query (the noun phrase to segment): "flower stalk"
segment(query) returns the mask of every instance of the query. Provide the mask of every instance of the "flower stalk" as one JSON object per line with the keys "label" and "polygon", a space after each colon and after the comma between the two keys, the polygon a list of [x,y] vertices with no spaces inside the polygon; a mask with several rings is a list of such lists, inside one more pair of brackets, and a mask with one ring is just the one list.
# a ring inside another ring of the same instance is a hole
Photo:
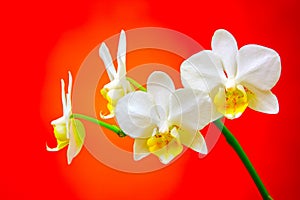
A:
{"label": "flower stalk", "polygon": [[114,132],[120,137],[125,137],[126,135],[118,126],[109,124],[109,123],[104,122],[94,118],[81,114],[72,114],[72,116],[71,117],[79,119],[83,119],[94,123],[99,125]]}
{"label": "flower stalk", "polygon": [[272,198],[269,194],[267,190],[259,176],[249,159],[239,143],[232,133],[226,127],[220,119],[219,119],[215,121],[214,122],[214,123],[222,133],[230,145],[238,155],[241,160],[251,176],[257,187],[260,193],[264,200],[272,200]]}
{"label": "flower stalk", "polygon": [[147,91],[145,87],[144,87],[136,81],[134,79],[127,77],[127,80],[134,86],[141,91],[146,92]]}

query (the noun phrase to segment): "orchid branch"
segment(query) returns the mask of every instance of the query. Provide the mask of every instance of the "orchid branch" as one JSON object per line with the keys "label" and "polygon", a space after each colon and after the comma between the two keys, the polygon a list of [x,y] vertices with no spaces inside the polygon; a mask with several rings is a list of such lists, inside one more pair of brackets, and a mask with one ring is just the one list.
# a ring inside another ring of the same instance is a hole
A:
{"label": "orchid branch", "polygon": [[134,79],[127,77],[127,80],[134,86],[138,89],[144,92],[146,92],[146,88],[144,87],[136,81]]}
{"label": "orchid branch", "polygon": [[214,123],[223,134],[227,141],[234,150],[236,152],[251,176],[257,187],[260,193],[264,200],[272,200],[272,198],[269,194],[266,188],[260,178],[258,174],[250,161],[246,154],[237,140],[234,136],[229,130],[223,123],[219,118],[218,120],[214,121]]}
{"label": "orchid branch", "polygon": [[101,126],[114,132],[120,137],[125,137],[126,135],[118,126],[109,124],[109,123],[104,122],[94,118],[81,114],[72,114],[72,116],[70,117],[82,119],[92,122]]}

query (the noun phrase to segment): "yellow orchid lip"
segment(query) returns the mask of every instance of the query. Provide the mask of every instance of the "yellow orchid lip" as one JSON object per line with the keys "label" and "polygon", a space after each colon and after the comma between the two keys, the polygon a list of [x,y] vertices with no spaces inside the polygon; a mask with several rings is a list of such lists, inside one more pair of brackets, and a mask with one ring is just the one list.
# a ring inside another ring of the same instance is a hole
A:
{"label": "yellow orchid lip", "polygon": [[169,132],[165,133],[158,133],[151,137],[147,140],[147,145],[150,152],[152,153],[168,145],[174,138]]}
{"label": "yellow orchid lip", "polygon": [[108,110],[112,113],[114,111],[114,107],[112,103],[112,99],[108,96],[109,89],[107,88],[102,88],[100,92],[101,92],[101,94],[105,100],[106,99],[108,101],[107,106]]}
{"label": "yellow orchid lip", "polygon": [[110,113],[113,114],[117,103],[120,98],[125,94],[122,88],[111,88],[113,89],[105,88],[106,87],[102,88],[100,92],[101,92],[102,97],[107,100],[107,107]]}
{"label": "yellow orchid lip", "polygon": [[66,124],[59,124],[57,125],[53,125],[55,138],[58,140],[63,141],[68,140],[67,135],[67,133]]}
{"label": "yellow orchid lip", "polygon": [[170,162],[170,161],[181,153],[183,149],[183,147],[180,140],[179,134],[177,128],[179,127],[175,126],[171,126],[164,132],[160,132],[158,128],[158,127],[153,130],[154,135],[153,135],[147,139],[146,140],[146,145],[145,145],[149,152],[150,153],[158,157],[162,163],[166,164]]}
{"label": "yellow orchid lip", "polygon": [[214,102],[217,108],[217,110],[229,119],[234,119],[240,117],[245,110],[248,106],[249,102],[249,94],[253,94],[250,90],[241,85],[234,85],[230,84],[230,87],[222,88],[220,88],[218,92],[214,98]]}
{"label": "yellow orchid lip", "polygon": [[57,125],[53,125],[54,131],[53,129],[54,135],[55,137],[57,142],[57,146],[54,148],[49,148],[47,145],[47,150],[50,151],[58,151],[62,149],[68,145],[69,143],[69,138],[67,138],[67,135],[66,124],[59,124]]}
{"label": "yellow orchid lip", "polygon": [[109,90],[106,88],[102,88],[100,92],[102,96],[106,99],[108,97],[106,97]]}

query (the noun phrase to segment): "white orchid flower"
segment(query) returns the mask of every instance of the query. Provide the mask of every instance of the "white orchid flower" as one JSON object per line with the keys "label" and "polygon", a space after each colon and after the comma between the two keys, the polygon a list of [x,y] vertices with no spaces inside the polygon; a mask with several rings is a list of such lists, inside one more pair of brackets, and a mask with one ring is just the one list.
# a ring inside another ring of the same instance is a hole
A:
{"label": "white orchid flower", "polygon": [[198,131],[210,122],[211,105],[209,96],[203,93],[188,88],[175,90],[173,82],[169,76],[162,72],[153,72],[149,77],[147,81],[147,92],[137,91],[128,94],[120,100],[116,107],[116,118],[121,129],[129,136],[135,139],[133,148],[134,154],[134,160],[139,160],[147,156],[151,153],[159,157],[160,161],[165,164],[169,163],[173,159],[183,151],[183,145],[203,154],[207,154],[207,149],[205,141],[202,134]]}
{"label": "white orchid flower", "polygon": [[111,82],[105,85],[101,91],[101,93],[108,102],[107,107],[110,112],[111,113],[105,116],[100,113],[100,116],[105,119],[114,117],[115,107],[119,99],[126,95],[126,94],[130,92],[134,90],[133,89],[129,82],[126,78],[126,36],[124,31],[122,30],[120,34],[119,45],[118,47],[117,58],[118,67],[116,71],[111,55],[105,43],[102,43],[99,50],[99,54],[105,65],[109,78]]}
{"label": "white orchid flower", "polygon": [[181,77],[184,86],[198,89],[209,93],[214,102],[216,115],[223,115],[229,119],[233,119],[239,117],[247,107],[260,112],[271,114],[276,114],[280,110],[276,96],[270,91],[277,82],[280,76],[281,70],[281,64],[279,55],[272,49],[257,45],[252,44],[243,46],[239,50],[235,39],[227,30],[216,30],[212,39],[212,51],[206,50],[198,53],[192,56],[182,63],[181,68]]}
{"label": "white orchid flower", "polygon": [[61,89],[63,112],[63,116],[57,119],[52,121],[51,124],[54,128],[54,134],[56,138],[57,142],[57,146],[54,148],[50,148],[46,146],[48,151],[58,151],[62,149],[68,145],[67,156],[68,164],[70,164],[75,156],[79,153],[83,145],[84,140],[85,136],[85,130],[83,124],[79,120],[72,118],[71,92],[72,90],[72,76],[69,71],[69,79],[68,92],[69,93],[65,94],[65,83],[63,79],[61,81]]}

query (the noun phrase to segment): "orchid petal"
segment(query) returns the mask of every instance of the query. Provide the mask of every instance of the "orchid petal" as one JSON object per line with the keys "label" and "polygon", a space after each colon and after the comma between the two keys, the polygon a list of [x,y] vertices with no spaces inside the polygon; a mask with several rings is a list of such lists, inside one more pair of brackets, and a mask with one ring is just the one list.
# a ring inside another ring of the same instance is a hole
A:
{"label": "orchid petal", "polygon": [[67,152],[68,165],[69,163],[70,165],[72,161],[75,156],[77,156],[80,151],[81,150],[84,143],[85,135],[85,129],[83,125],[80,121],[76,119],[72,119],[71,122],[71,128],[70,132],[71,132],[70,136],[69,145]]}
{"label": "orchid petal", "polygon": [[72,113],[72,105],[71,100],[72,84],[72,76],[70,70],[68,73],[69,77],[68,88],[68,93],[64,96],[66,96],[66,101],[67,105],[66,106],[66,110],[64,111],[64,115],[66,119],[65,118],[66,124],[67,134],[67,138],[69,138],[69,120]]}
{"label": "orchid petal", "polygon": [[130,87],[130,84],[126,77],[125,76],[120,79],[120,84],[124,92],[124,96],[125,95],[130,92],[133,91],[132,87]]}
{"label": "orchid petal", "polygon": [[110,119],[114,117],[116,116],[114,115],[116,114],[112,113],[105,115],[101,112],[103,111],[100,112],[100,117],[103,119]]}
{"label": "orchid petal", "polygon": [[207,146],[205,140],[203,136],[200,132],[198,132],[195,137],[193,142],[189,148],[193,149],[193,150],[202,154],[207,154],[208,152]]}
{"label": "orchid petal", "polygon": [[121,89],[122,88],[120,82],[120,80],[119,79],[115,79],[111,81],[105,85],[104,86],[103,88],[105,88],[109,90],[119,88]]}
{"label": "orchid petal", "polygon": [[249,107],[254,110],[257,111],[269,114],[277,114],[279,111],[279,106],[278,101],[275,95],[270,91],[263,91],[258,89],[252,88],[250,89],[253,94],[249,94],[248,96],[249,100]]}
{"label": "orchid petal", "polygon": [[139,138],[135,139],[134,144],[133,150],[134,152],[134,160],[136,161],[140,160],[145,157],[149,155],[150,153],[148,149],[147,143],[147,139],[137,139]]}
{"label": "orchid petal", "polygon": [[115,79],[116,75],[116,70],[114,65],[113,62],[111,55],[108,48],[107,47],[105,43],[102,43],[99,50],[99,55],[103,61],[107,71],[108,76],[111,81]]}
{"label": "orchid petal", "polygon": [[147,92],[153,96],[155,103],[158,107],[160,107],[158,111],[160,116],[161,120],[165,120],[166,117],[169,111],[168,112],[169,96],[175,91],[175,87],[174,84],[172,80],[166,73],[158,71],[154,71],[149,77],[147,81]]}
{"label": "orchid petal", "polygon": [[155,124],[159,121],[156,111],[154,108],[154,103],[153,99],[151,95],[145,92],[138,91],[136,92],[130,93],[120,99],[117,105],[115,110],[116,118],[121,129],[128,135],[133,138],[146,138],[151,137],[153,129],[155,128]]}
{"label": "orchid petal", "polygon": [[69,141],[57,141],[57,146],[54,148],[50,148],[46,143],[46,150],[50,152],[55,152],[60,150],[67,146],[69,143]]}
{"label": "orchid petal", "polygon": [[181,71],[181,78],[182,82],[185,87],[189,87],[203,91],[208,93],[216,87],[220,85],[224,85],[226,81],[226,77],[223,71],[221,60],[214,54],[210,51],[206,50],[195,54],[183,62],[180,69]]}
{"label": "orchid petal", "polygon": [[[71,95],[72,89],[72,75],[70,71],[68,73],[69,77],[68,88],[68,94]],[[68,103],[71,104],[71,102]]]}
{"label": "orchid petal", "polygon": [[114,105],[116,105],[117,101],[124,96],[124,92],[121,88],[119,89],[112,89],[107,92],[107,100]]}
{"label": "orchid petal", "polygon": [[117,55],[117,60],[118,66],[117,73],[117,77],[120,79],[124,77],[125,79],[126,73],[126,36],[124,30],[122,30],[120,34],[118,50]]}
{"label": "orchid petal", "polygon": [[281,64],[279,55],[272,49],[257,45],[246,45],[240,49],[237,57],[238,67],[236,81],[247,87],[248,84],[252,85],[257,88],[261,90],[269,90],[276,84],[279,79],[281,71]]}
{"label": "orchid petal", "polygon": [[69,77],[68,88],[68,93],[66,95],[66,99],[67,107],[66,105],[67,115],[70,115],[72,103],[71,104],[71,100],[72,84],[72,76],[70,70],[68,73]]}
{"label": "orchid petal", "polygon": [[193,130],[189,129],[185,129],[179,128],[181,129],[178,129],[179,134],[181,143],[197,152],[204,154],[207,154],[208,152],[205,140],[201,133],[198,131]]}
{"label": "orchid petal", "polygon": [[236,41],[232,34],[227,31],[223,29],[216,30],[212,38],[212,42],[211,47],[212,45],[212,51],[216,54],[222,59],[223,63],[224,70],[226,71],[228,78],[231,78],[235,77],[236,73],[236,57],[238,50],[237,42]]}
{"label": "orchid petal", "polygon": [[205,126],[211,121],[212,117],[212,104],[209,96],[205,93],[198,90],[194,90],[189,88],[185,88],[183,89],[179,89],[174,92],[174,95],[171,95],[168,101],[169,101],[170,111],[168,120],[173,124],[179,127],[187,127],[196,130],[202,129]]}
{"label": "orchid petal", "polygon": [[67,106],[66,98],[65,87],[65,83],[63,79],[61,79],[61,96],[62,100],[63,112],[64,116],[66,114]]}
{"label": "orchid petal", "polygon": [[51,125],[53,125],[64,124],[65,122],[65,117],[63,116],[59,118],[52,121],[51,120]]}

